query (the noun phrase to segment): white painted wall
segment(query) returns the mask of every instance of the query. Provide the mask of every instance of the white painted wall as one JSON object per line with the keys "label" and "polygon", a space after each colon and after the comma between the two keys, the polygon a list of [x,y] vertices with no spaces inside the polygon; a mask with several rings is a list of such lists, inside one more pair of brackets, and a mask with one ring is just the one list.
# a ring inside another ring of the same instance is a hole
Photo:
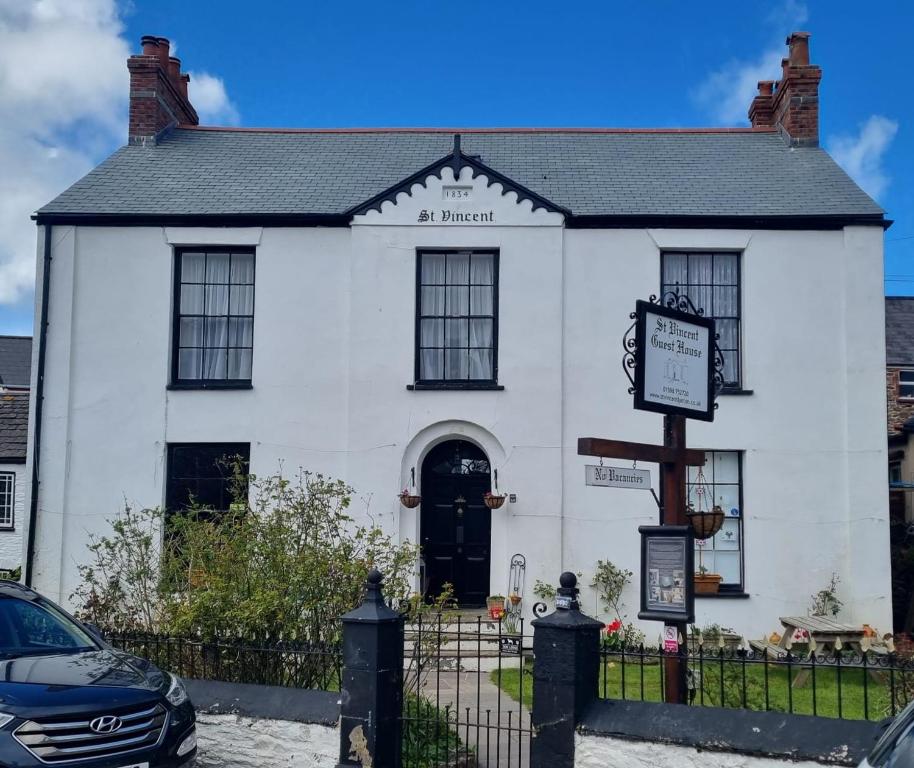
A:
{"label": "white painted wall", "polygon": [[14,477],[14,529],[0,529],[0,569],[11,570],[19,566],[22,561],[22,532],[27,511],[26,504],[26,481],[25,464],[12,464],[0,463],[0,473],[12,473]]}
{"label": "white painted wall", "polygon": [[575,768],[788,768],[813,768],[825,764],[811,761],[792,761],[727,752],[717,752],[661,743],[632,741],[620,739],[577,735],[575,739]]}
{"label": "white painted wall", "polygon": [[[576,456],[576,439],[585,435],[660,442],[661,416],[633,411],[620,361],[621,339],[635,300],[658,291],[661,248],[742,249],[744,380],[753,395],[722,398],[714,424],[689,424],[689,443],[698,448],[743,450],[747,600],[698,600],[697,623],[720,622],[754,638],[778,628],[777,616],[805,612],[810,596],[838,572],[848,619],[890,628],[887,509],[881,228],[821,232],[688,230],[565,230],[560,218],[468,178],[495,222],[476,226],[417,224],[417,211],[439,206],[444,178],[354,221],[352,228],[183,229],[55,227],[35,584],[51,597],[65,600],[72,593],[89,534],[104,532],[125,498],[143,506],[163,503],[165,446],[170,441],[250,441],[253,472],[300,466],[343,478],[359,489],[354,509],[408,540],[418,537],[418,515],[401,507],[395,497],[434,442],[461,435],[482,445],[499,473],[500,488],[518,497],[493,514],[491,589],[503,592],[511,553],[527,555],[527,607],[535,578],[555,582],[562,569],[582,571],[587,585],[598,557],[637,570],[639,524],[656,521],[655,503],[646,492],[584,487],[584,457]],[[206,242],[258,244],[253,389],[244,391],[168,391],[173,243]],[[413,378],[416,249],[423,247],[500,249],[499,391],[406,391]],[[630,618],[638,611],[634,587],[625,594]],[[584,609],[596,611],[596,596],[585,587]]]}
{"label": "white painted wall", "polygon": [[269,765],[278,768],[332,768],[337,764],[339,755],[339,734],[336,728],[322,725],[252,718],[233,715],[220,715],[197,713],[197,727],[198,741],[197,766],[201,768],[262,768]]}

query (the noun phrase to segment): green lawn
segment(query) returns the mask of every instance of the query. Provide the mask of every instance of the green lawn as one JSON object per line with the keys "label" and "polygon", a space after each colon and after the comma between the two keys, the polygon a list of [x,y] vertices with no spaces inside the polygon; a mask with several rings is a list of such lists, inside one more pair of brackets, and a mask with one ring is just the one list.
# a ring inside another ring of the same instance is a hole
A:
{"label": "green lawn", "polygon": [[[840,710],[839,705],[839,682],[835,666],[816,668],[815,687],[811,677],[801,686],[789,686],[787,668],[767,665],[768,694],[766,707],[765,664],[746,664],[744,683],[742,663],[723,662],[724,691],[723,706],[761,710],[792,711],[796,713],[850,719],[880,720],[890,714],[890,681],[888,672],[874,672],[865,679],[863,670],[842,668],[840,674]],[[624,666],[617,660],[606,660],[601,670],[599,685],[600,698],[623,699],[623,672],[624,676],[624,699],[662,701],[661,665],[626,661]],[[492,671],[490,679],[516,701],[520,700],[523,686],[523,705],[531,707],[533,682],[532,666],[529,662],[522,675],[517,668]],[[703,683],[693,702],[698,705],[721,706],[721,665],[715,661],[706,661],[701,668]],[[794,667],[790,672],[790,679],[795,681],[800,669]],[[900,673],[896,673],[895,685],[900,688]]]}

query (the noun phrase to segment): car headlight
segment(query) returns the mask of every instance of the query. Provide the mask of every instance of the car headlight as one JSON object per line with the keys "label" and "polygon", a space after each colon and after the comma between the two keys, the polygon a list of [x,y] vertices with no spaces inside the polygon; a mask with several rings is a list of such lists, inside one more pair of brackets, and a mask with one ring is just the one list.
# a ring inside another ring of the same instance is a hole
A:
{"label": "car headlight", "polygon": [[179,706],[185,702],[188,698],[186,690],[183,684],[179,678],[167,672],[171,682],[166,696],[167,701],[174,706]]}
{"label": "car headlight", "polygon": [[14,719],[14,716],[0,712],[0,729],[1,729]]}

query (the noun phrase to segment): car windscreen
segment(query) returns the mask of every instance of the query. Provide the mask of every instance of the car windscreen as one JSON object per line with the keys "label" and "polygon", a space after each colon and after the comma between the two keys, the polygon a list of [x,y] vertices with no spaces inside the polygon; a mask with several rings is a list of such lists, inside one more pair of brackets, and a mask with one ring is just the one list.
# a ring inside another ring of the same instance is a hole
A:
{"label": "car windscreen", "polygon": [[891,722],[867,758],[868,763],[875,768],[900,768],[914,765],[914,702],[912,702]]}
{"label": "car windscreen", "polygon": [[55,607],[47,602],[23,600],[11,597],[0,597],[0,659],[41,654],[68,653],[98,649],[98,645],[91,636]]}

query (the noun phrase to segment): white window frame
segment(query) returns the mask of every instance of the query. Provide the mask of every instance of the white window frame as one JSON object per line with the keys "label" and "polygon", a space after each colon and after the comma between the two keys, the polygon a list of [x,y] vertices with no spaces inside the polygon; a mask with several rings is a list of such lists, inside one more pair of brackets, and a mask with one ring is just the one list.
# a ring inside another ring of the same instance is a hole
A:
{"label": "white window frame", "polygon": [[15,526],[15,496],[16,474],[13,472],[0,472],[0,530],[13,530]]}

